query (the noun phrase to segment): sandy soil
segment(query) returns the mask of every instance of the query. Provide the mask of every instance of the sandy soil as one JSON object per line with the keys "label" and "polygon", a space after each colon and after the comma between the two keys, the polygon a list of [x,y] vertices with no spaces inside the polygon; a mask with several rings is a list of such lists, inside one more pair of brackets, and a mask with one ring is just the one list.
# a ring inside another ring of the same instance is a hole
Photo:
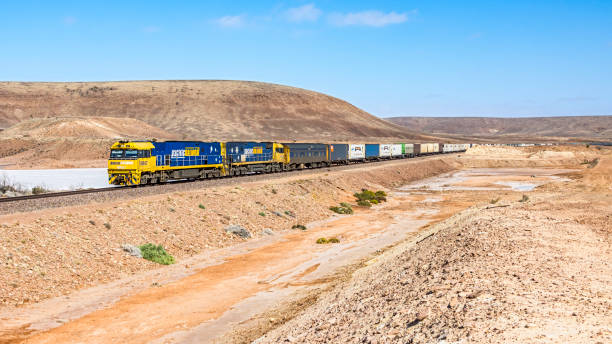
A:
{"label": "sandy soil", "polygon": [[612,165],[608,151],[597,166],[568,174],[570,182],[546,184],[528,194],[529,200],[525,202],[502,196],[493,204],[485,204],[469,209],[433,227],[431,236],[419,242],[407,242],[380,256],[370,265],[357,271],[350,279],[327,294],[300,316],[260,338],[256,343],[289,342],[322,343],[332,342],[389,343],[473,342],[478,343],[612,343],[612,206]]}
{"label": "sandy soil", "polygon": [[[87,342],[200,342],[204,339],[222,342],[247,342],[269,332],[261,341],[333,342],[344,341],[403,342],[409,337],[415,342],[470,339],[495,342],[514,341],[576,341],[586,338],[607,341],[610,324],[603,320],[610,310],[610,160],[600,151],[574,151],[575,155],[539,160],[541,166],[575,167],[568,182],[530,172],[542,185],[529,194],[529,202],[518,202],[523,193],[509,190],[394,190],[388,203],[371,210],[359,210],[356,215],[311,222],[329,216],[328,205],[351,200],[350,193],[361,188],[389,189],[458,167],[481,167],[486,160],[469,156],[419,165],[411,163],[319,175],[310,179],[290,178],[270,184],[263,183],[173,194],[120,203],[51,210],[0,217],[7,246],[3,253],[1,295],[9,295],[0,314],[2,339],[9,342],[76,342],[87,336]],[[118,247],[128,238],[164,243],[179,259],[179,264],[155,270],[153,264],[119,253]],[[223,233],[220,227],[230,222],[244,224],[257,236],[248,242]],[[521,167],[537,164],[536,158],[515,159],[497,155],[487,164]],[[316,237],[340,237],[340,245],[315,245]],[[504,182],[526,183],[525,172],[503,177]],[[99,221],[115,220],[100,241]],[[495,177],[466,182],[471,186],[485,186],[495,182]],[[286,230],[291,224],[310,222],[306,232]],[[532,332],[513,330],[525,316]],[[598,164],[579,165],[583,156],[601,158]],[[550,306],[553,302],[564,310],[571,309],[577,316],[541,306],[537,303]],[[563,326],[565,332],[550,338],[554,326]],[[151,233],[152,222],[168,231]],[[273,227],[275,235],[268,237],[260,230]],[[288,208],[296,217],[275,215]],[[474,207],[444,222],[448,217],[470,206]],[[545,322],[552,313],[558,323]],[[587,325],[576,329],[576,318]],[[561,260],[568,271],[558,272]],[[399,243],[396,247],[386,252],[385,247]],[[205,211],[196,205],[206,201]],[[66,297],[48,298],[66,292]],[[49,232],[63,237],[46,237]],[[202,230],[215,225],[213,232]],[[16,305],[46,299],[29,305]]]}

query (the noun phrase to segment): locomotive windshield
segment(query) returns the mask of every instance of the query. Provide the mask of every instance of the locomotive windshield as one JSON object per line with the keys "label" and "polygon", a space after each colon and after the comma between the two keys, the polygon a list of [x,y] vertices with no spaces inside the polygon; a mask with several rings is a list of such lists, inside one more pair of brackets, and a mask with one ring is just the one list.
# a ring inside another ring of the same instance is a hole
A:
{"label": "locomotive windshield", "polygon": [[110,159],[135,159],[139,157],[143,157],[145,155],[144,151],[132,150],[118,150],[112,149],[110,155]]}

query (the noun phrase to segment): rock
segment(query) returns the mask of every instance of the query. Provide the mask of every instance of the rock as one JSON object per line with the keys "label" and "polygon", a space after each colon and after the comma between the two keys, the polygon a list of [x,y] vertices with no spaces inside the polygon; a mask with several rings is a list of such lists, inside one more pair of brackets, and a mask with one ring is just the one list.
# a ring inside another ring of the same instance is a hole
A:
{"label": "rock", "polygon": [[251,233],[245,228],[239,225],[230,225],[225,228],[226,232],[234,234],[239,236],[243,238],[251,238]]}
{"label": "rock", "polygon": [[271,236],[275,234],[270,228],[264,228],[262,232],[264,234],[269,235]]}
{"label": "rock", "polygon": [[135,257],[142,258],[142,254],[140,248],[137,247],[133,245],[127,244],[123,244],[122,247],[123,251],[124,251]]}

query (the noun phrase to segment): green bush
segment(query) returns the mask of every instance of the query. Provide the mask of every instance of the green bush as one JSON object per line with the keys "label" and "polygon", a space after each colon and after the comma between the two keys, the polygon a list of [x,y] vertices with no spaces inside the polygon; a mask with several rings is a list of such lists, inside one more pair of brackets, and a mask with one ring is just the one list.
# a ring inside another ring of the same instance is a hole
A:
{"label": "green bush", "polygon": [[367,200],[360,200],[356,203],[360,206],[365,207],[370,207],[373,205]]}
{"label": "green bush", "polygon": [[354,195],[357,200],[366,200],[368,201],[376,198],[376,197],[375,193],[369,190],[365,189],[363,189],[361,193],[355,193]]}
{"label": "green bush", "polygon": [[500,198],[498,198],[490,200],[490,204],[497,204],[495,203],[499,202]]}
{"label": "green bush", "polygon": [[105,228],[107,229],[111,229],[111,227],[110,223],[104,223]]}
{"label": "green bush", "polygon": [[[359,205],[368,207],[372,204],[377,204],[386,201],[387,194],[383,191],[378,191],[374,192],[363,188],[361,193],[355,193],[354,195]],[[368,202],[369,205],[365,205],[365,202]]]}
{"label": "green bush", "polygon": [[327,239],[323,237],[317,239],[316,243],[319,244],[325,244],[338,243],[340,242],[339,239],[338,239],[334,237]]}
{"label": "green bush", "polygon": [[144,259],[164,265],[169,265],[175,263],[175,259],[169,254],[166,251],[161,245],[156,245],[149,243],[139,246],[141,252]]}
{"label": "green bush", "polygon": [[199,208],[204,210],[205,209],[206,209],[204,205],[203,204],[199,204]]}
{"label": "green bush", "polygon": [[258,214],[261,216],[265,217],[266,216],[265,212],[259,212]]}
{"label": "green bush", "polygon": [[381,190],[375,192],[375,196],[378,198],[379,197],[385,197],[387,196],[386,192],[385,192]]}
{"label": "green bush", "polygon": [[353,210],[350,204],[344,202],[342,203],[341,203],[339,207],[337,206],[333,206],[329,208],[332,211],[339,214],[353,214]]}
{"label": "green bush", "polygon": [[297,225],[293,225],[292,228],[292,229],[296,229],[305,230],[308,228],[306,226],[299,224],[295,224]]}

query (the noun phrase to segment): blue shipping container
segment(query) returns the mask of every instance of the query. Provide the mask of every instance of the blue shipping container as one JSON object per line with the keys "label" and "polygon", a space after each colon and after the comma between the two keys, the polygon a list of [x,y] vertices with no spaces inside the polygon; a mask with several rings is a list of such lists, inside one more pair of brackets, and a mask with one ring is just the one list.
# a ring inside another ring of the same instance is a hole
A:
{"label": "blue shipping container", "polygon": [[368,158],[376,158],[380,156],[380,145],[378,144],[366,144],[365,147],[365,157]]}
{"label": "blue shipping container", "polygon": [[157,166],[171,166],[169,167],[223,164],[223,157],[221,154],[221,144],[218,142],[204,142],[182,141],[168,141],[164,142],[152,142],[155,148],[152,151],[152,155],[156,157],[156,162]]}

